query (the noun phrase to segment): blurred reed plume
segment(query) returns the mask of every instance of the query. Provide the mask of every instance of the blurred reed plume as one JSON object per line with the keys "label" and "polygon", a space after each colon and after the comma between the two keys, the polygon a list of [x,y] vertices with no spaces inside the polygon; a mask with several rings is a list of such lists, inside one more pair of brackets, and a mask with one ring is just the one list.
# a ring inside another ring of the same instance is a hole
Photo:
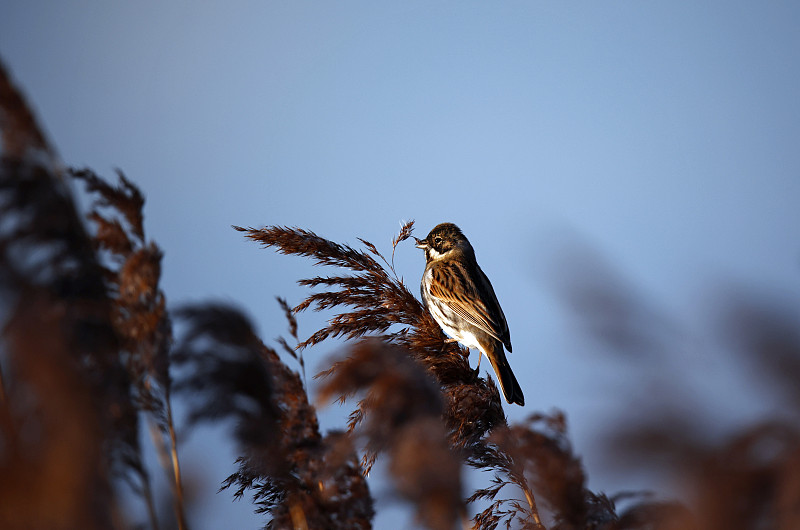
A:
{"label": "blurred reed plume", "polygon": [[117,507],[111,492],[112,474],[127,463],[137,467],[136,409],[128,400],[131,382],[116,352],[118,341],[112,321],[112,304],[106,293],[103,274],[60,169],[60,163],[23,99],[0,67],[0,121],[3,141],[0,174],[0,288],[2,299],[3,336],[0,363],[0,476],[0,528],[108,528],[114,525]]}
{"label": "blurred reed plume", "polygon": [[[159,287],[162,253],[156,243],[145,241],[142,210],[145,200],[139,189],[118,170],[119,185],[112,186],[88,169],[70,171],[72,177],[85,183],[87,189],[95,198],[92,209],[87,216],[94,228],[92,242],[101,266],[106,289],[112,303],[112,323],[118,342],[118,355],[125,368],[131,384],[130,403],[135,411],[144,412],[151,423],[151,433],[163,462],[169,462],[175,517],[179,528],[187,528],[184,510],[183,490],[177,445],[176,425],[173,418],[168,357],[172,339],[171,321],[167,312],[165,296]],[[157,526],[149,476],[141,461],[140,450],[128,454],[126,460],[139,479],[130,485],[145,499],[152,524]],[[128,434],[133,439],[138,437],[138,425],[130,424],[134,431]]]}
{"label": "blurred reed plume", "polygon": [[[756,420],[732,429],[721,429],[717,410],[697,399],[683,367],[674,365],[683,347],[676,321],[658,310],[595,252],[584,247],[563,253],[570,266],[558,265],[562,291],[578,322],[609,353],[624,359],[635,378],[651,391],[637,401],[636,411],[617,418],[600,443],[611,463],[620,472],[642,468],[671,477],[672,482],[679,485],[684,505],[666,502],[631,507],[624,521],[636,528],[648,521],[657,528],[712,530],[787,529],[800,528],[800,376],[800,304],[795,300],[785,300],[784,294],[727,285],[712,316],[725,358],[743,367],[746,376],[736,390],[741,396],[723,396],[727,399],[758,395],[772,410]],[[704,374],[703,385],[711,383],[715,375],[713,369]]]}
{"label": "blurred reed plume", "polygon": [[457,517],[465,512],[461,489],[459,459],[448,449],[445,430],[441,420],[443,406],[441,394],[435,381],[405,350],[378,339],[368,339],[358,343],[347,358],[332,365],[330,369],[319,375],[326,378],[318,396],[324,403],[335,395],[342,402],[358,392],[362,395],[359,408],[351,415],[348,433],[355,433],[364,446],[368,461],[365,465],[365,472],[370,468],[379,453],[388,453],[389,469],[398,492],[415,506],[418,520],[430,528],[452,528]]}
{"label": "blurred reed plume", "polygon": [[[366,478],[379,458],[385,462],[392,495],[409,505],[419,526],[436,529],[545,528],[567,530],[800,528],[800,392],[800,338],[796,313],[745,296],[727,301],[720,325],[733,350],[751,364],[788,413],[715,440],[702,429],[709,420],[700,407],[665,408],[662,403],[641,404],[651,422],[621,421],[606,437],[621,471],[630,466],[654,470],[666,461],[685,483],[684,504],[627,495],[609,496],[589,490],[587,472],[571,445],[563,412],[532,413],[524,422],[508,424],[496,385],[469,368],[467,350],[451,342],[394,271],[393,252],[413,234],[413,220],[394,237],[389,260],[367,240],[358,248],[333,242],[305,229],[270,226],[262,229],[233,227],[250,239],[280,252],[308,258],[336,272],[299,280],[313,292],[294,308],[280,298],[291,340],[279,339],[275,349],[261,342],[249,318],[233,306],[214,303],[192,304],[170,312],[160,285],[162,250],[144,234],[144,194],[119,171],[114,185],[88,169],[65,170],[22,97],[0,65],[0,124],[3,142],[0,175],[0,529],[187,528],[198,525],[180,457],[182,438],[201,423],[228,427],[238,450],[236,471],[220,483],[236,500],[248,496],[266,528],[329,529],[372,528],[376,507]],[[646,349],[653,364],[675,348],[657,328],[661,321],[621,280],[584,256],[565,283],[564,296],[603,345],[629,356]],[[320,375],[317,403],[337,402],[352,407],[347,426],[323,434],[306,382],[305,352],[332,337],[346,344]],[[143,432],[148,430],[172,489],[168,499],[155,498],[146,459]],[[308,309],[333,313],[325,326],[304,339],[299,338],[296,318]],[[93,202],[83,221],[66,176],[84,185]],[[489,478],[483,487],[465,492],[467,473]],[[144,507],[142,514],[124,511],[132,496]],[[157,504],[165,499],[173,509],[171,517],[161,517]],[[186,412],[184,423],[172,411],[178,401]]]}
{"label": "blurred reed plume", "polygon": [[276,351],[264,345],[256,336],[249,321],[240,312],[225,306],[210,305],[183,309],[180,313],[187,325],[172,356],[176,368],[188,374],[176,384],[176,389],[189,397],[191,423],[215,421],[229,417],[235,418],[235,436],[240,446],[239,470],[224,481],[223,488],[235,487],[235,498],[241,498],[247,490],[252,490],[257,511],[271,516],[266,528],[369,528],[373,513],[372,499],[349,439],[336,432],[321,436],[315,409],[309,403],[301,378],[282,362]]}

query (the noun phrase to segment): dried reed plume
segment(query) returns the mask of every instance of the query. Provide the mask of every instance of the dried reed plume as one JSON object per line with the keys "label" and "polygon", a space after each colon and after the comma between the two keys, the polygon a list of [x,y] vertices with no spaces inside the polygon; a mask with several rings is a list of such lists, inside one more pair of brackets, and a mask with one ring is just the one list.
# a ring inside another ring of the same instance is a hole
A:
{"label": "dried reed plume", "polygon": [[[397,347],[422,367],[439,385],[444,406],[439,414],[445,430],[450,451],[461,460],[478,469],[493,470],[503,475],[502,482],[515,484],[524,492],[528,506],[512,514],[539,526],[540,521],[533,494],[523,473],[512,473],[507,463],[513,460],[489,438],[490,432],[507,428],[497,389],[490,379],[482,379],[468,366],[466,350],[446,341],[442,331],[422,305],[397,276],[392,266],[371,243],[360,239],[366,250],[359,250],[324,239],[309,231],[282,227],[269,227],[262,229],[234,227],[251,239],[285,254],[294,254],[312,258],[316,264],[349,269],[352,273],[299,280],[300,285],[326,288],[309,296],[293,310],[298,313],[310,307],[316,310],[341,309],[324,328],[314,333],[299,345],[301,349],[315,345],[330,337],[343,337],[351,341],[366,335],[387,346],[379,350],[393,351],[389,345]],[[381,424],[391,435],[403,439],[401,428],[384,409],[376,407],[376,389],[369,389],[350,416],[348,432],[354,433],[363,422],[367,422],[366,433],[374,433]],[[369,471],[379,451],[385,447],[385,437],[368,436],[364,459],[365,472]],[[408,395],[406,383],[390,378],[380,385],[395,384],[394,390],[380,389],[379,395]],[[348,388],[335,373],[351,366],[349,362],[335,365],[326,373],[338,383],[334,388]],[[410,237],[413,230],[413,220],[403,226],[399,235],[392,240],[393,251],[400,242]],[[459,503],[447,504],[451,513],[442,520],[456,521],[464,514]],[[422,393],[412,393],[408,399],[427,402],[433,399]],[[475,519],[483,527],[489,528],[495,518]],[[341,391],[340,400],[344,401],[352,392]],[[391,372],[398,369],[394,364],[382,368]],[[408,402],[404,407],[412,411],[416,405]],[[331,387],[326,387],[325,398],[331,394]]]}

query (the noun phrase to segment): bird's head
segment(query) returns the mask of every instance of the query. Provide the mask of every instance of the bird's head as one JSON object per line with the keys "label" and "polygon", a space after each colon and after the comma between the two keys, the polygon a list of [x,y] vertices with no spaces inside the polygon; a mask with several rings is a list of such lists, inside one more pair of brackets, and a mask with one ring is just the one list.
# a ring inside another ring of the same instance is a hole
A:
{"label": "bird's head", "polygon": [[417,248],[425,250],[426,258],[427,261],[438,259],[454,250],[460,250],[465,253],[472,252],[472,247],[467,239],[456,225],[451,223],[441,223],[432,229],[428,235],[423,239],[415,238]]}

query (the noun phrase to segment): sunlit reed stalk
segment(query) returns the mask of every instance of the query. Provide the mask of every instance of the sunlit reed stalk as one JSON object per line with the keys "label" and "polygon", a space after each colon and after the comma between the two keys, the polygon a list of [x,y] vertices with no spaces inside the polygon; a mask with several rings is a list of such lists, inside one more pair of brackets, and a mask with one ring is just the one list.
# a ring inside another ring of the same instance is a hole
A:
{"label": "sunlit reed stalk", "polygon": [[6,394],[4,378],[3,374],[2,365],[0,365],[0,406],[2,406],[5,412],[7,409],[7,394]]}
{"label": "sunlit reed stalk", "polygon": [[170,445],[170,453],[171,467],[173,474],[174,501],[173,503],[177,521],[180,530],[186,530],[187,526],[184,505],[184,497],[183,486],[181,476],[181,469],[178,456],[177,443],[172,411],[171,399],[168,394],[165,400],[167,417],[167,424],[169,433]]}

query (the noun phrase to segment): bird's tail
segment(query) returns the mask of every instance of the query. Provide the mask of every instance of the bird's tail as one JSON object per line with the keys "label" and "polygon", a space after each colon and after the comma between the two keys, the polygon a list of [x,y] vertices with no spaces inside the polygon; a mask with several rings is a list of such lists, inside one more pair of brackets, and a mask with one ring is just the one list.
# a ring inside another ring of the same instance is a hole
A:
{"label": "bird's tail", "polygon": [[507,402],[511,404],[515,403],[524,406],[524,396],[520,386],[507,360],[502,344],[498,341],[489,348],[487,348],[486,356],[490,361],[500,383],[501,389]]}

